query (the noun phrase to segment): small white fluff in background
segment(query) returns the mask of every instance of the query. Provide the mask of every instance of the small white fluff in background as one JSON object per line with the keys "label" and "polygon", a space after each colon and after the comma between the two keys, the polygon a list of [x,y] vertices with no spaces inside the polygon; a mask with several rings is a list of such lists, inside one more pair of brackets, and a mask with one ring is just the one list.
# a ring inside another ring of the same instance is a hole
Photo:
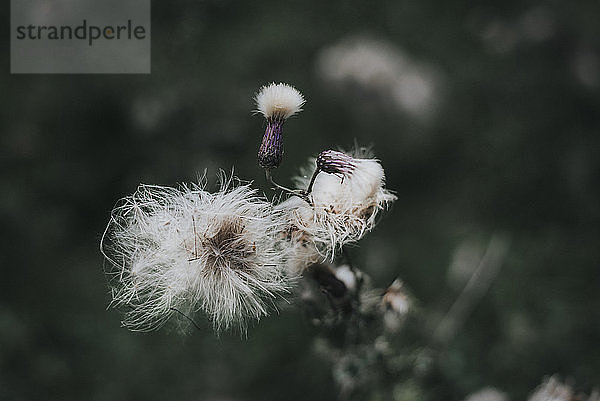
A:
{"label": "small white fluff in background", "polygon": [[159,186],[140,185],[134,194],[122,200],[122,204],[114,209],[101,244],[102,252],[115,268],[114,275],[113,304],[131,308],[124,318],[124,325],[133,330],[146,331],[158,328],[177,312],[189,317],[198,311],[203,311],[213,323],[215,330],[237,327],[245,328],[248,320],[257,319],[267,314],[267,301],[272,301],[276,294],[287,290],[282,254],[277,240],[285,226],[285,221],[274,211],[270,203],[257,196],[256,191],[245,185],[232,186],[231,180],[223,179],[219,192],[213,193],[206,192],[201,184],[179,189]]}
{"label": "small white fluff in background", "polygon": [[[442,95],[443,77],[433,63],[416,59],[407,52],[392,43],[361,36],[348,36],[324,48],[317,56],[317,72],[325,82],[331,84],[333,90],[349,94],[342,89],[348,85],[362,88],[361,93],[371,96],[387,107],[402,111],[419,121],[427,121],[436,111]],[[347,96],[348,101],[361,107],[362,102],[357,102],[353,96]]]}
{"label": "small white fluff in background", "polygon": [[[344,245],[358,241],[375,226],[376,218],[379,212],[384,209],[396,199],[395,195],[385,189],[385,177],[383,168],[377,159],[365,158],[364,150],[357,150],[352,154],[353,171],[343,176],[322,171],[318,173],[315,179],[310,196],[312,201],[312,214],[311,218],[296,219],[295,223],[299,229],[306,232],[316,244],[324,257],[330,257],[332,261],[336,251]],[[315,168],[315,159],[311,158],[309,162],[310,167],[302,169],[302,175],[294,178],[297,188],[306,189],[309,183],[309,178]]]}
{"label": "small white fluff in background", "polygon": [[335,277],[339,280],[343,282],[346,288],[350,291],[354,291],[356,288],[357,280],[356,276],[354,272],[349,265],[343,265],[336,267],[335,272]]}
{"label": "small white fluff in background", "polygon": [[464,401],[508,401],[508,397],[502,392],[492,387],[486,387],[467,396]]}
{"label": "small white fluff in background", "polygon": [[572,401],[573,393],[571,387],[562,383],[556,376],[552,376],[544,381],[528,399],[528,401]]}
{"label": "small white fluff in background", "polygon": [[400,315],[405,315],[409,312],[410,308],[410,301],[407,295],[404,291],[403,286],[403,282],[399,279],[395,279],[393,283],[389,287],[383,297],[382,302],[386,308],[391,310]]}
{"label": "small white fluff in background", "polygon": [[399,332],[403,326],[409,313],[413,307],[412,307],[410,299],[404,288],[403,282],[397,278],[393,282],[388,288],[382,298],[381,303],[383,310],[383,321],[385,329],[391,333]]}
{"label": "small white fluff in background", "polygon": [[262,87],[256,95],[255,99],[257,107],[256,111],[260,113],[267,119],[286,119],[300,112],[305,102],[303,95],[294,87],[283,83],[272,83]]}

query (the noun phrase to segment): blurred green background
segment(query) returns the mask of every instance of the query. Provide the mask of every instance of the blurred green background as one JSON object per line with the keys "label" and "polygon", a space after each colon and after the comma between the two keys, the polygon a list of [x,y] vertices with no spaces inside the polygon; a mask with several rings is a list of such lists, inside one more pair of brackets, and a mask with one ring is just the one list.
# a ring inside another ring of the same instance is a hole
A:
{"label": "blurred green background", "polygon": [[[600,31],[598,2],[520,1],[364,1],[241,2],[176,0],[152,3],[152,75],[9,75],[9,36],[3,34],[4,72],[1,76],[0,187],[2,270],[0,281],[0,399],[189,400],[333,400],[337,394],[329,365],[313,350],[316,331],[293,305],[261,321],[245,339],[231,333],[216,338],[205,320],[202,331],[183,337],[166,329],[144,335],[121,329],[119,311],[105,309],[110,300],[98,244],[114,203],[143,183],[170,185],[194,180],[206,169],[211,180],[219,168],[234,169],[240,178],[253,180],[271,197],[255,158],[263,128],[262,118],[251,115],[253,94],[265,83],[283,81],[297,86],[308,99],[303,113],[285,124],[286,156],[276,175],[284,186],[307,157],[325,149],[370,143],[386,170],[388,187],[396,192],[399,200],[351,254],[380,288],[400,275],[432,322],[447,311],[470,273],[460,258],[480,252],[495,232],[510,238],[510,246],[496,280],[435,361],[435,371],[424,389],[428,400],[459,400],[483,386],[494,386],[521,400],[545,375],[558,373],[586,391],[600,384]],[[10,11],[3,5],[4,22]]]}

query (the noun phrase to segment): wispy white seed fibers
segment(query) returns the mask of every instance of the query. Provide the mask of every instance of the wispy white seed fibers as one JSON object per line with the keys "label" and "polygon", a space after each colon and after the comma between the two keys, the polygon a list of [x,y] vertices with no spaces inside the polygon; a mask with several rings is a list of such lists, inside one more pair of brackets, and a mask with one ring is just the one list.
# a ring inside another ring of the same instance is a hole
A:
{"label": "wispy white seed fibers", "polygon": [[285,224],[279,213],[274,211],[271,204],[256,195],[256,191],[245,185],[234,186],[228,180],[216,194],[205,191],[202,186],[183,187],[179,189],[159,186],[141,185],[134,194],[124,199],[113,212],[102,242],[102,251],[113,266],[114,287],[113,303],[131,308],[123,322],[129,329],[145,331],[160,327],[177,311],[190,316],[201,310],[209,317],[217,331],[234,326],[245,327],[248,321],[266,315],[268,303],[279,293],[288,289],[284,271],[283,253],[279,247],[279,238]]}

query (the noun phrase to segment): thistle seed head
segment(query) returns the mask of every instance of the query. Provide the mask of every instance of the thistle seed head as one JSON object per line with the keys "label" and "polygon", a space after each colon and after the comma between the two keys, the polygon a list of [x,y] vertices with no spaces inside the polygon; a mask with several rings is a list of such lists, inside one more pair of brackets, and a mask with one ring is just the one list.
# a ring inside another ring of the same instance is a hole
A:
{"label": "thistle seed head", "polygon": [[[311,187],[310,197],[311,205],[300,205],[287,211],[287,215],[291,225],[311,239],[324,259],[329,258],[333,260],[337,251],[344,245],[358,241],[375,226],[375,221],[378,214],[395,200],[396,196],[385,188],[385,176],[383,168],[378,160],[367,158],[359,149],[351,155],[341,152],[327,151],[320,154],[318,158],[309,160],[308,168],[302,168],[300,176],[295,177],[296,187],[300,189]],[[315,162],[318,170],[312,179],[308,178],[313,174]],[[297,211],[308,207],[310,216],[305,212],[299,213]]]}
{"label": "thistle seed head", "polygon": [[262,114],[266,119],[280,119],[284,120],[302,111],[302,107],[305,103],[305,100],[300,92],[295,88],[287,84],[281,83],[272,83],[262,87],[256,95],[255,98],[257,109],[256,111]]}
{"label": "thistle seed head", "polygon": [[101,249],[113,268],[109,273],[113,280],[113,304],[127,306],[128,310],[123,324],[133,330],[144,331],[158,328],[176,312],[192,315],[201,310],[212,322],[216,331],[234,326],[244,328],[248,321],[267,315],[268,305],[277,294],[287,290],[288,283],[284,273],[284,258],[281,251],[279,236],[285,228],[285,222],[280,213],[275,211],[270,203],[257,196],[256,192],[247,185],[232,185],[231,180],[224,180],[220,190],[210,194],[201,186],[175,188],[141,185],[133,195],[125,198],[113,212],[101,244]]}
{"label": "thistle seed head", "polygon": [[283,143],[283,125],[286,119],[300,112],[305,101],[301,93],[296,89],[289,85],[281,83],[277,84],[273,83],[261,88],[255,97],[257,107],[256,111],[262,114],[267,120],[267,124],[258,154],[259,165],[263,168],[268,169],[276,168],[281,164],[284,150]]}

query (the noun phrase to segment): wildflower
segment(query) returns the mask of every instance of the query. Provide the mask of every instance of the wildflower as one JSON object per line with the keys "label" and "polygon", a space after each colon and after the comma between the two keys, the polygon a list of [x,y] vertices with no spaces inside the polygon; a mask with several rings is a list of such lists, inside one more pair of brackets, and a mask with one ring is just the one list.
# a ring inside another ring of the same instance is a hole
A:
{"label": "wildflower", "polygon": [[292,214],[293,223],[298,229],[307,233],[317,245],[323,255],[333,257],[336,249],[346,244],[358,241],[363,235],[374,227],[376,217],[380,211],[396,199],[394,195],[384,188],[385,177],[383,168],[377,159],[365,158],[363,151],[357,151],[355,156],[335,151],[324,151],[317,158],[310,161],[312,165],[316,164],[317,168],[309,181],[306,174],[295,179],[297,186],[307,188],[310,196],[312,217],[306,218],[306,212],[302,212],[303,218],[298,218],[299,214]]}
{"label": "wildflower", "polygon": [[267,120],[267,124],[261,145],[258,154],[259,165],[263,168],[268,169],[272,169],[278,167],[281,163],[283,155],[283,125],[286,119],[300,112],[305,101],[301,93],[296,89],[289,85],[281,83],[278,84],[272,83],[269,85],[263,86],[255,97],[257,108],[257,112],[261,113]]}
{"label": "wildflower", "polygon": [[232,186],[230,181],[223,180],[219,191],[210,194],[200,185],[178,189],[158,186],[140,185],[134,194],[125,198],[113,212],[101,244],[102,252],[115,268],[115,286],[113,290],[113,303],[130,307],[123,324],[134,330],[146,331],[161,327],[176,311],[186,315],[202,310],[208,317],[217,331],[234,326],[244,327],[249,319],[257,319],[267,314],[267,301],[288,288],[283,272],[283,256],[278,247],[277,237],[285,226],[280,214],[272,210],[271,204],[256,196],[256,192],[247,185]]}

